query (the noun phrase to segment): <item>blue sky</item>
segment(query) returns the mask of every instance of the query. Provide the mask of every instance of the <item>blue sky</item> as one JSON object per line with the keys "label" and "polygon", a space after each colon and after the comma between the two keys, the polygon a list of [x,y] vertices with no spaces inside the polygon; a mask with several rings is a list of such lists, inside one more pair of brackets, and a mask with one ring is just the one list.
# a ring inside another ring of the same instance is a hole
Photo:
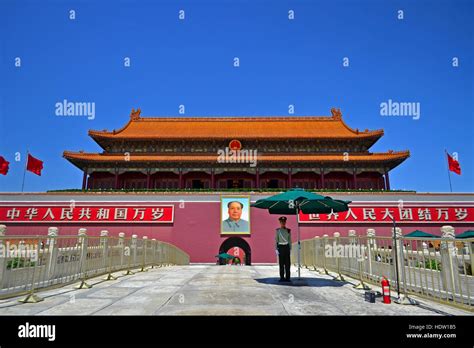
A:
{"label": "blue sky", "polygon": [[[463,175],[452,174],[453,192],[473,192],[474,148],[473,132],[474,114],[473,33],[474,1],[301,1],[297,0],[285,1],[44,1],[0,0],[0,154],[11,162],[9,175],[0,177],[0,191],[19,191],[21,187],[26,149],[46,163],[42,177],[27,172],[25,191],[43,191],[51,189],[80,188],[83,173],[61,157],[64,150],[100,152],[100,147],[86,134],[89,129],[118,129],[127,122],[132,108],[141,107],[143,116],[178,115],[178,105],[185,104],[187,116],[228,115],[287,115],[289,103],[295,105],[295,115],[330,115],[330,107],[340,107],[346,122],[353,128],[385,129],[385,136],[372,147],[372,152],[410,149],[411,158],[391,172],[391,188],[436,192],[449,191],[445,150],[458,153]],[[95,120],[84,117],[59,117],[55,115],[55,104],[65,99],[75,102],[94,102],[96,106]],[[421,114],[418,120],[408,117],[385,117],[380,115],[380,104],[389,100],[420,103]],[[185,10],[185,21],[178,19],[178,10]],[[288,20],[288,10],[295,10],[295,20]],[[124,57],[131,57],[131,67],[124,67]],[[452,57],[459,57],[459,67],[452,67]],[[234,56],[240,58],[240,68],[233,67]],[[21,67],[15,67],[15,57],[21,57]],[[349,67],[343,67],[343,57],[349,57]],[[74,10],[77,18],[69,20],[70,10]],[[398,20],[398,10],[403,10],[404,20]],[[15,161],[16,152],[22,153],[21,161]]]}

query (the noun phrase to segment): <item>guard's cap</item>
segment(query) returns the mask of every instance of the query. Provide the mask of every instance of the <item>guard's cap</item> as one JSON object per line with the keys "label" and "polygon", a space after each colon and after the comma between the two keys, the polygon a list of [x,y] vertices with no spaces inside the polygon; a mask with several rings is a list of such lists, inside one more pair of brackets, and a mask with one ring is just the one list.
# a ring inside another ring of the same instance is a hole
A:
{"label": "guard's cap", "polygon": [[286,223],[287,219],[285,216],[281,216],[279,219],[279,221],[285,221]]}

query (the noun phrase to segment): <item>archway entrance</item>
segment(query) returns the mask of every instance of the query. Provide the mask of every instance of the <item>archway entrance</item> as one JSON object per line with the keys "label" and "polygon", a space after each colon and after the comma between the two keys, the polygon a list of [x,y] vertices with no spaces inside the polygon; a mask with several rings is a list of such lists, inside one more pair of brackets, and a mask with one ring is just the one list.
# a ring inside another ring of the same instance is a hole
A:
{"label": "archway entrance", "polygon": [[[230,249],[235,247],[239,248],[244,252],[245,256],[245,265],[251,265],[251,249],[249,245],[243,238],[239,237],[231,237],[227,239],[221,244],[221,245],[219,249],[219,254],[222,253],[227,253]],[[220,259],[220,264],[226,264],[225,260]]]}

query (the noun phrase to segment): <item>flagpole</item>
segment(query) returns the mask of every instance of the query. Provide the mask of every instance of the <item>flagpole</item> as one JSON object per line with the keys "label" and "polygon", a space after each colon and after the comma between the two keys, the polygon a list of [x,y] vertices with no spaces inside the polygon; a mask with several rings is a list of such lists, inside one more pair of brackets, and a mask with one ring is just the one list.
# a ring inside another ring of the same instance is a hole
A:
{"label": "flagpole", "polygon": [[[447,157],[448,161],[448,176],[450,188],[450,192],[452,192],[452,186],[450,174],[449,165],[449,160]],[[448,157],[448,155],[447,150],[445,148],[445,152]]]}
{"label": "flagpole", "polygon": [[28,161],[29,149],[27,149],[27,154],[25,163],[23,179],[22,183],[22,187],[21,192],[25,191],[24,190],[24,187],[26,172]]}

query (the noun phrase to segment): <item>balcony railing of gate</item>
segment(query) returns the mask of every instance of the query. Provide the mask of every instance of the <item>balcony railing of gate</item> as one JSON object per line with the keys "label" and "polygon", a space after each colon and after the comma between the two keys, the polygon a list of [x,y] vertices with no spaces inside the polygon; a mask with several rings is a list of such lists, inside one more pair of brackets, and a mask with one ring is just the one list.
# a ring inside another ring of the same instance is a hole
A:
{"label": "balcony railing of gate", "polygon": [[139,239],[136,234],[125,238],[125,233],[121,233],[117,236],[109,236],[106,230],[101,231],[100,236],[88,236],[86,228],[80,228],[77,235],[58,235],[58,227],[49,227],[47,236],[6,236],[6,225],[0,225],[0,299],[26,294],[33,295],[35,290],[79,282],[78,288],[86,288],[91,286],[86,282],[89,278],[105,275],[104,281],[116,279],[113,273],[122,271],[126,274],[131,274],[137,271],[145,271],[149,268],[189,264],[189,255],[182,250],[170,244],[153,239],[149,239],[145,236]]}
{"label": "balcony railing of gate", "polygon": [[[450,226],[442,226],[442,238],[413,238],[403,237],[400,228],[395,228],[396,238],[376,236],[374,229],[368,229],[366,235],[356,235],[355,230],[350,230],[347,236],[342,236],[336,231],[331,238],[327,235],[301,241],[301,266],[323,274],[336,273],[336,280],[344,280],[344,275],[349,276],[358,280],[357,288],[364,289],[368,287],[365,283],[370,283],[379,285],[384,276],[390,280],[392,292],[399,285],[400,292],[404,297],[412,294],[458,307],[474,311],[474,278],[473,274],[474,254],[474,238],[456,239],[454,235],[454,229]],[[292,263],[297,264],[297,243],[292,248]]]}

